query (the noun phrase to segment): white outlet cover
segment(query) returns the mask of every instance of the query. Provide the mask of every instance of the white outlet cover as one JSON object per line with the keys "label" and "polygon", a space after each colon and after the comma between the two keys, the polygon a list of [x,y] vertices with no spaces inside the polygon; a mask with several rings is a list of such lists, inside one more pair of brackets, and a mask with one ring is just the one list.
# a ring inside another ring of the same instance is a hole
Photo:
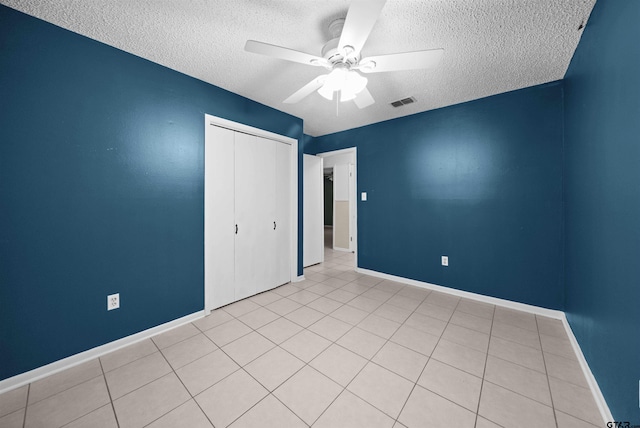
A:
{"label": "white outlet cover", "polygon": [[441,256],[441,262],[442,266],[448,266],[448,256]]}
{"label": "white outlet cover", "polygon": [[367,201],[367,192],[361,192],[361,200],[363,201]]}
{"label": "white outlet cover", "polygon": [[108,295],[107,298],[107,310],[109,310],[118,309],[120,306],[119,293],[115,293],[117,294]]}

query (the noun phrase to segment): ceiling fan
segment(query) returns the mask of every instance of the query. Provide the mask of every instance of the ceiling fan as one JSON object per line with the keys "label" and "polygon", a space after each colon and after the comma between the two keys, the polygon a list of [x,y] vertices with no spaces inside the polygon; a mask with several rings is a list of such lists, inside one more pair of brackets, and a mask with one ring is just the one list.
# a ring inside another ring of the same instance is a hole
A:
{"label": "ceiling fan", "polygon": [[331,71],[314,79],[286,99],[283,103],[297,103],[315,91],[328,100],[344,101],[353,100],[358,107],[362,109],[376,102],[366,87],[368,79],[361,74],[428,68],[437,65],[445,50],[437,49],[373,56],[361,58],[361,51],[384,5],[387,0],[353,0],[349,8],[346,18],[333,21],[329,26],[333,38],[323,46],[321,57],[283,47],[252,40],[247,41],[245,47],[246,51],[313,66],[322,67]]}

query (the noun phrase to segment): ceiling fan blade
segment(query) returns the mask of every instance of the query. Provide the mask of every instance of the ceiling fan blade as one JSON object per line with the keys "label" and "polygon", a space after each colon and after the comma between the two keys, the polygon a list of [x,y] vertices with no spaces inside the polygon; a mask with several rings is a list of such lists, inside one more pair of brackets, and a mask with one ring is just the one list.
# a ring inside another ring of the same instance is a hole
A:
{"label": "ceiling fan blade", "polygon": [[308,83],[289,97],[283,101],[284,103],[291,104],[297,103],[312,93],[320,88],[324,84],[324,80],[325,74],[314,79]]}
{"label": "ceiling fan blade", "polygon": [[429,68],[435,66],[439,63],[444,52],[444,49],[435,49],[431,50],[427,50],[393,54],[367,57],[362,59],[357,69],[364,73],[371,73],[418,69]]}
{"label": "ceiling fan blade", "polygon": [[245,45],[245,51],[249,52],[273,57],[299,63],[316,66],[322,66],[327,68],[331,68],[329,62],[323,58],[302,52],[279,46],[252,40],[248,40]]}
{"label": "ceiling fan blade", "polygon": [[338,46],[340,49],[351,45],[356,53],[360,52],[381,12],[386,0],[353,0],[349,8],[342,31]]}
{"label": "ceiling fan blade", "polygon": [[358,108],[362,109],[371,105],[375,103],[375,101],[370,93],[366,87],[358,94],[354,100]]}

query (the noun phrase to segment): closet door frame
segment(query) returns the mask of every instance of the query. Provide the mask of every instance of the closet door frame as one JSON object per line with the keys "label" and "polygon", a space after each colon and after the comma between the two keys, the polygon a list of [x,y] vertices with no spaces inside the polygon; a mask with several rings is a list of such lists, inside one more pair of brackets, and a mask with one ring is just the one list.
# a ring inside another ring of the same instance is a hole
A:
{"label": "closet door frame", "polygon": [[205,114],[205,163],[204,167],[205,181],[205,209],[204,222],[205,238],[204,249],[205,255],[204,290],[205,314],[209,314],[213,307],[212,297],[213,293],[211,277],[211,266],[208,266],[206,254],[212,243],[208,242],[207,235],[207,230],[211,229],[211,225],[207,226],[208,218],[206,211],[208,191],[207,186],[207,166],[206,157],[207,145],[211,135],[211,126],[217,126],[231,130],[269,139],[290,145],[290,189],[289,193],[290,199],[290,248],[291,268],[290,277],[292,282],[297,281],[298,249],[298,141],[292,138],[218,117]]}

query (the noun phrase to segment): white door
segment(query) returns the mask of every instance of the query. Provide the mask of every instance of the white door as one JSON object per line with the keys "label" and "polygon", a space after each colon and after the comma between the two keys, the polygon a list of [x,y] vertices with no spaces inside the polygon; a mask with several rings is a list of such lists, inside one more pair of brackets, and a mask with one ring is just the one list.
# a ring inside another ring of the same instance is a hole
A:
{"label": "white door", "polygon": [[276,143],[275,194],[276,192],[275,205],[275,222],[274,226],[275,240],[275,247],[274,254],[276,255],[275,266],[275,287],[291,281],[291,208],[290,204],[291,182],[291,145],[283,143]]}
{"label": "white door", "polygon": [[343,250],[350,250],[350,224],[351,220],[350,216],[349,187],[349,164],[336,164],[334,167],[333,181],[334,189],[334,202],[333,243],[334,249]]}
{"label": "white door", "polygon": [[303,155],[303,254],[303,266],[305,267],[323,262],[324,252],[324,233],[323,229],[324,218],[323,163],[323,159],[317,156]]}
{"label": "white door", "polygon": [[211,310],[235,301],[234,280],[234,243],[235,239],[234,230],[234,165],[231,161],[234,157],[234,131],[212,125],[208,125],[205,129],[205,166],[205,283],[207,300],[205,304],[206,310]]}
{"label": "white door", "polygon": [[275,203],[274,193],[275,177],[275,142],[243,133],[236,133],[235,156],[235,219],[236,223],[235,246],[235,301],[250,296],[264,289],[273,281],[273,247],[274,237],[272,231]]}

